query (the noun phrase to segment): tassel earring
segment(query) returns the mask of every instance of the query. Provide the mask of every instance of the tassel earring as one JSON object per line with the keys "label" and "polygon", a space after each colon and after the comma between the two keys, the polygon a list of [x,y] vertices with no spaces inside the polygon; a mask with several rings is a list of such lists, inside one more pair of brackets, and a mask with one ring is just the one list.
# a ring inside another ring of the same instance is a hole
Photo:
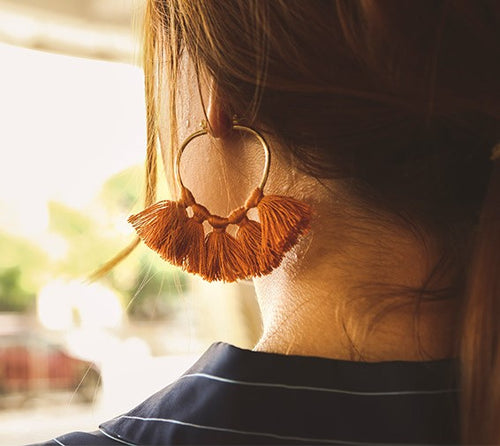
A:
{"label": "tassel earring", "polygon": [[[206,124],[202,122],[202,129],[190,135],[181,146],[176,159],[175,168],[175,176],[181,188],[181,198],[177,201],[163,200],[134,215],[130,216],[128,220],[146,245],[155,251],[165,260],[184,269],[185,271],[199,275],[208,281],[216,280],[230,282],[268,274],[280,265],[285,255],[310,228],[312,210],[309,205],[294,198],[278,195],[264,195],[263,191],[269,174],[271,156],[269,147],[263,136],[254,129],[234,121],[233,130],[249,133],[257,138],[265,151],[265,163],[263,176],[260,184],[252,193],[243,206],[232,211],[227,218],[211,214],[204,206],[196,202],[191,192],[184,186],[180,174],[180,161],[182,153],[189,143],[198,137],[208,134]],[[253,208],[257,209],[260,222],[250,219],[246,213]],[[237,225],[238,229],[234,237],[225,230],[229,224]],[[212,228],[205,236],[203,224],[206,220]],[[188,215],[187,208],[191,208],[192,216]]]}

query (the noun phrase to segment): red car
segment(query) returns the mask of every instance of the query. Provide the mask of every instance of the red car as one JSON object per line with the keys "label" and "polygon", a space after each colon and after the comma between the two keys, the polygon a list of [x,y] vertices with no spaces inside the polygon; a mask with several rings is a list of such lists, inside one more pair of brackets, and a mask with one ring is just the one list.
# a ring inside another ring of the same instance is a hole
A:
{"label": "red car", "polygon": [[45,339],[38,334],[30,332],[15,333],[0,335],[0,394],[23,394],[29,396],[33,396],[48,392],[64,390],[73,392],[86,402],[92,402],[95,398],[101,385],[101,379],[100,372],[94,364],[71,356],[60,346]]}

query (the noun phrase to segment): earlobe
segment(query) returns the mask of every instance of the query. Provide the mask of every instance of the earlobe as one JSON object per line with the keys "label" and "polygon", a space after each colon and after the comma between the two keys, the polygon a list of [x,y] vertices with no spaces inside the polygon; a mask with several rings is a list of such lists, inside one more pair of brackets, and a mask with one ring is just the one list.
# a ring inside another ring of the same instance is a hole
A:
{"label": "earlobe", "polygon": [[210,87],[207,108],[207,113],[208,127],[210,135],[216,138],[222,138],[230,133],[232,126],[232,121],[225,102],[221,96],[215,82],[212,82]]}

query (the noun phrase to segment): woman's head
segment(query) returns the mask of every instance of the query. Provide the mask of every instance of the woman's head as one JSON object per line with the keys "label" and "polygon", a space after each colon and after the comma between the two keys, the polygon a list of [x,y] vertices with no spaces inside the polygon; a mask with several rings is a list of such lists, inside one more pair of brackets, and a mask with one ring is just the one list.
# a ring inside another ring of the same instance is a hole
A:
{"label": "woman's head", "polygon": [[[405,213],[425,227],[477,215],[490,169],[487,155],[493,144],[500,138],[498,95],[499,60],[495,56],[500,32],[492,19],[498,8],[491,2],[481,2],[482,7],[474,7],[470,2],[402,1],[230,1],[150,1],[148,44],[156,49],[148,55],[149,61],[158,64],[170,90],[169,99],[174,102],[186,90],[175,83],[180,80],[185,88],[184,59],[188,59],[193,72],[190,82],[191,96],[206,92],[214,85],[224,113],[230,116],[234,114],[268,133],[303,172],[322,178],[347,178],[351,192],[368,201],[367,206],[378,206],[395,213]],[[186,126],[183,119],[174,124],[183,137]],[[177,101],[169,110],[178,112],[185,102]],[[201,115],[201,107],[189,114]],[[169,107],[163,101],[162,112]],[[193,117],[191,127],[198,122]]]}
{"label": "woman's head", "polygon": [[[172,152],[209,109],[209,122],[217,126],[217,116],[237,116],[262,130],[273,141],[274,161],[270,180],[273,191],[299,194],[315,203],[323,215],[353,206],[351,221],[344,224],[358,225],[361,220],[370,222],[370,232],[376,227],[415,233],[414,239],[427,241],[421,248],[431,250],[427,274],[437,277],[452,272],[456,279],[448,290],[441,290],[440,297],[457,297],[457,289],[463,289],[462,281],[471,229],[477,220],[490,173],[489,150],[500,137],[498,90],[500,62],[495,56],[499,34],[494,21],[499,7],[493,2],[482,2],[479,8],[466,1],[349,1],[345,0],[201,1],[151,0],[148,7],[146,33],[146,78],[149,88],[151,135],[159,128],[168,172],[172,172]],[[185,174],[196,195],[215,212],[223,213],[240,204],[258,177],[262,165],[259,150],[226,138],[221,141],[220,157],[208,156],[206,148],[188,151],[183,162],[188,168]],[[429,288],[441,287],[433,277],[419,278]],[[343,232],[337,226],[330,235],[333,239]]]}
{"label": "woman's head", "polygon": [[[500,137],[500,60],[497,56],[500,39],[500,5],[495,0],[471,1],[343,0],[219,0],[215,1],[149,0],[146,18],[145,66],[148,101],[149,167],[155,165],[155,141],[159,134],[168,172],[173,172],[171,152],[206,112],[216,134],[233,114],[263,131],[273,142],[276,158],[273,188],[277,191],[298,192],[321,207],[323,215],[343,216],[334,221],[363,231],[364,239],[379,245],[385,242],[382,234],[413,235],[411,248],[431,251],[429,266],[409,293],[419,298],[460,299],[465,292],[465,271],[469,267],[476,227],[492,169],[488,153]],[[200,184],[199,193],[217,206],[234,207],[234,203],[221,204],[220,191],[231,190],[236,204],[241,204],[243,194],[260,176],[260,159],[248,151],[249,145],[225,134],[220,145],[222,164],[230,166],[228,178],[217,177],[218,166],[197,151],[187,154],[189,185]],[[337,244],[347,232],[340,227],[327,228]],[[357,263],[353,252],[350,264],[362,269],[369,266]],[[446,288],[438,290],[439,278],[447,277]],[[155,186],[149,169],[149,192]],[[235,173],[242,173],[244,182],[238,182]]]}

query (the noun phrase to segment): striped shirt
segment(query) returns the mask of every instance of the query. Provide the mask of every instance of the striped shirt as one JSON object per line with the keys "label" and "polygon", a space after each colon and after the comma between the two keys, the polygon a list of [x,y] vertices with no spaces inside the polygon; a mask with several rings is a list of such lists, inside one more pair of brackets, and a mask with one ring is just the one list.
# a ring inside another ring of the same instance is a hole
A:
{"label": "striped shirt", "polygon": [[420,362],[390,361],[373,363],[347,361],[313,357],[283,355],[246,350],[224,343],[214,343],[189,370],[176,381],[127,413],[102,424],[95,433],[76,432],[62,436],[43,444],[47,446],[98,445],[247,444],[388,444],[458,444],[458,420],[457,361],[453,359]]}

